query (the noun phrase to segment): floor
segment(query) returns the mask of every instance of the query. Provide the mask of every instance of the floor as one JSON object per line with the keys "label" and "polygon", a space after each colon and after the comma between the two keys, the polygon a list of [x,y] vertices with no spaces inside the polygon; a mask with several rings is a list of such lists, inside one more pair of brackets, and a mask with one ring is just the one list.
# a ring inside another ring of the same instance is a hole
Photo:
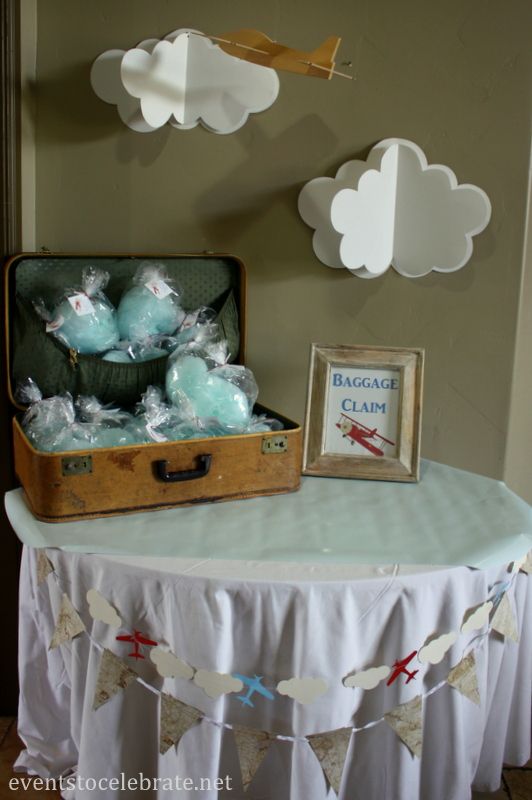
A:
{"label": "floor", "polygon": [[[25,800],[42,800],[46,798],[59,800],[60,796],[59,792],[47,791],[40,788],[32,789],[19,789],[19,793],[15,794],[9,787],[9,782],[12,777],[24,777],[22,773],[15,774],[12,770],[12,766],[22,746],[16,732],[16,720],[12,718],[0,717],[0,800],[14,800],[17,795]],[[523,768],[507,768],[503,771],[501,788],[496,793],[474,793],[471,800],[532,800],[532,760]]]}
{"label": "floor", "polygon": [[46,791],[35,789],[20,790],[16,792],[9,788],[9,779],[15,776],[22,778],[23,774],[15,774],[12,770],[12,765],[16,759],[21,748],[21,744],[16,731],[16,720],[12,718],[0,717],[0,800],[14,800],[18,797],[28,800],[36,800],[39,798],[51,800],[52,797],[56,800],[61,797],[58,792]]}

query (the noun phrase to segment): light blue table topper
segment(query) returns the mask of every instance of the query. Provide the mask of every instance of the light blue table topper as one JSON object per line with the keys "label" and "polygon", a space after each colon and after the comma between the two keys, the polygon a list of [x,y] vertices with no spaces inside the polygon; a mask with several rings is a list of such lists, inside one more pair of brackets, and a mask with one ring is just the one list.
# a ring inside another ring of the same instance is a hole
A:
{"label": "light blue table topper", "polygon": [[522,557],[532,548],[532,508],[499,481],[424,460],[419,484],[327,478],[303,477],[301,491],[288,494],[83,521],[54,524],[37,521],[28,509],[21,488],[8,492],[5,501],[8,517],[22,542],[33,547],[54,547],[77,552],[215,559],[283,561],[338,564],[393,564],[456,565],[483,568],[500,565]]}

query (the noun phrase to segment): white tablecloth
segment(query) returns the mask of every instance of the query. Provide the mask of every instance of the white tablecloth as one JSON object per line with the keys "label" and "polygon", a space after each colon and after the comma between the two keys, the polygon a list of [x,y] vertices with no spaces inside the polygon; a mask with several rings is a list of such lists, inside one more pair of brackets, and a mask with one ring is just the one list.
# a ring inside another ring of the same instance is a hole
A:
{"label": "white tablecloth", "polygon": [[433,462],[423,461],[421,481],[417,484],[304,477],[300,491],[283,495],[120,516],[105,519],[51,524],[37,521],[28,509],[21,489],[7,493],[5,503],[11,524],[23,542],[34,547],[55,547],[80,552],[107,553],[201,559],[248,560],[332,565],[361,564],[429,564],[486,567],[495,566],[523,555],[532,547],[532,509],[501,482]]}
{"label": "white tablecloth", "polygon": [[[460,636],[439,665],[413,663],[420,673],[407,685],[402,675],[393,684],[366,691],[344,687],[341,680],[350,673],[383,664],[389,665],[418,649],[431,634],[459,631],[465,611],[493,596],[493,585],[510,577],[505,563],[487,569],[451,568],[351,567],[339,577],[308,565],[307,577],[293,564],[297,579],[271,565],[266,577],[244,561],[224,578],[223,568],[198,559],[177,563],[47,550],[56,571],[38,586],[35,577],[36,550],[24,547],[20,596],[20,699],[19,732],[27,747],[17,761],[17,769],[54,777],[74,768],[82,778],[150,777],[231,778],[229,791],[128,792],[127,797],[243,798],[233,734],[208,720],[260,729],[289,739],[276,739],[244,797],[254,800],[322,800],[333,795],[305,736],[348,726],[361,728],[401,704],[423,693],[423,753],[416,759],[385,721],[352,735],[339,796],[349,800],[468,800],[471,785],[485,791],[498,788],[502,763],[524,764],[530,756],[532,661],[532,591],[529,576],[517,573],[507,594],[520,631],[519,645],[485,629]],[[117,634],[135,629],[164,644],[195,669],[263,676],[264,685],[273,689],[281,679],[306,676],[326,678],[329,689],[308,706],[277,694],[273,701],[254,695],[254,708],[245,707],[231,694],[214,701],[190,680],[161,678],[150,659],[130,663],[150,687],[170,693],[207,717],[185,734],[179,745],[161,756],[158,752],[159,696],[137,681],[95,711],[91,710],[102,646],[127,660],[131,646],[115,639]],[[446,684],[432,693],[470,646],[475,648],[480,707]],[[66,593],[81,615],[88,632],[53,650],[48,650],[62,592]],[[85,592],[97,588],[121,613],[124,627],[119,631],[89,617]],[[111,790],[89,793],[65,792],[67,798],[126,796]]]}

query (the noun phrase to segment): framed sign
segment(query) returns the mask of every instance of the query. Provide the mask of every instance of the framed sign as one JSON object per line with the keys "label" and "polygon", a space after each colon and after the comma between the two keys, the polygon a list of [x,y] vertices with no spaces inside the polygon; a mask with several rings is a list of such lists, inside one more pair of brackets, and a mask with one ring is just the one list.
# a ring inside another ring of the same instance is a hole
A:
{"label": "framed sign", "polygon": [[349,345],[327,345],[313,344],[311,350],[309,382],[305,426],[303,474],[401,481],[417,481],[419,477],[420,428],[424,353],[423,349],[389,348]]}

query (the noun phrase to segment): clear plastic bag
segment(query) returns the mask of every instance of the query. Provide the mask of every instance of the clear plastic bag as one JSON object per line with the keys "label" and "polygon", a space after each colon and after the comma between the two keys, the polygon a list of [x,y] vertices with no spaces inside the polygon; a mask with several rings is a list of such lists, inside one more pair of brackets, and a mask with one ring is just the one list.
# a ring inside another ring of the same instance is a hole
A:
{"label": "clear plastic bag", "polygon": [[120,339],[130,341],[140,341],[149,336],[174,333],[182,323],[185,315],[179,300],[182,291],[168,278],[164,265],[142,261],[133,279],[133,286],[121,298],[117,311]]}
{"label": "clear plastic bag", "polygon": [[103,291],[109,280],[109,273],[94,266],[89,266],[83,269],[81,287],[66,290],[64,297],[50,314],[40,299],[34,303],[37,313],[47,321],[46,330],[59,338],[69,347],[83,354],[94,354],[101,353],[115,346],[119,340],[116,311],[107,298]]}
{"label": "clear plastic bag", "polygon": [[95,396],[79,396],[76,400],[75,406],[78,414],[78,426],[84,434],[91,448],[119,447],[137,443],[129,427],[132,420],[132,415],[118,408],[108,405],[103,405]]}
{"label": "clear plastic bag", "polygon": [[203,345],[209,341],[222,338],[220,328],[216,320],[216,313],[213,309],[206,306],[203,306],[191,312],[187,313],[175,335],[176,346],[194,342],[199,345]]}
{"label": "clear plastic bag", "polygon": [[250,423],[252,412],[258,393],[257,384],[251,371],[243,366],[231,365],[212,366],[205,351],[185,347],[176,351],[170,360],[166,378],[166,391],[169,399],[184,417],[191,419],[216,419],[222,427],[235,433],[244,430]]}
{"label": "clear plastic bag", "polygon": [[[128,429],[132,434],[137,442],[145,443],[170,441],[174,438],[170,433],[182,423],[183,419],[177,409],[164,401],[162,388],[150,385],[142,396],[142,400],[137,406],[134,416],[128,425]],[[184,436],[179,436],[175,438],[187,438]]]}
{"label": "clear plastic bag", "polygon": [[122,341],[118,343],[115,349],[109,351],[103,356],[103,360],[119,363],[127,363],[147,361],[167,355],[167,350],[157,344],[161,337],[153,337],[151,336],[137,342]]}
{"label": "clear plastic bag", "polygon": [[23,429],[32,446],[39,450],[51,452],[66,449],[63,445],[68,441],[75,423],[76,415],[72,396],[68,393],[51,397],[45,399],[34,381],[29,378],[17,387],[15,398],[21,403],[28,406],[21,423]]}
{"label": "clear plastic bag", "polygon": [[127,424],[132,418],[130,414],[119,409],[104,406],[94,397],[78,397],[75,404],[70,393],[44,398],[33,380],[28,379],[17,387],[16,400],[28,406],[22,421],[22,427],[28,439],[36,449],[47,452],[56,452],[122,446],[135,443],[135,439],[128,429]]}
{"label": "clear plastic bag", "polygon": [[283,424],[280,420],[273,418],[269,418],[265,413],[260,415],[253,415],[247,428],[244,432],[247,433],[259,433],[264,432],[279,431],[285,429]]}

